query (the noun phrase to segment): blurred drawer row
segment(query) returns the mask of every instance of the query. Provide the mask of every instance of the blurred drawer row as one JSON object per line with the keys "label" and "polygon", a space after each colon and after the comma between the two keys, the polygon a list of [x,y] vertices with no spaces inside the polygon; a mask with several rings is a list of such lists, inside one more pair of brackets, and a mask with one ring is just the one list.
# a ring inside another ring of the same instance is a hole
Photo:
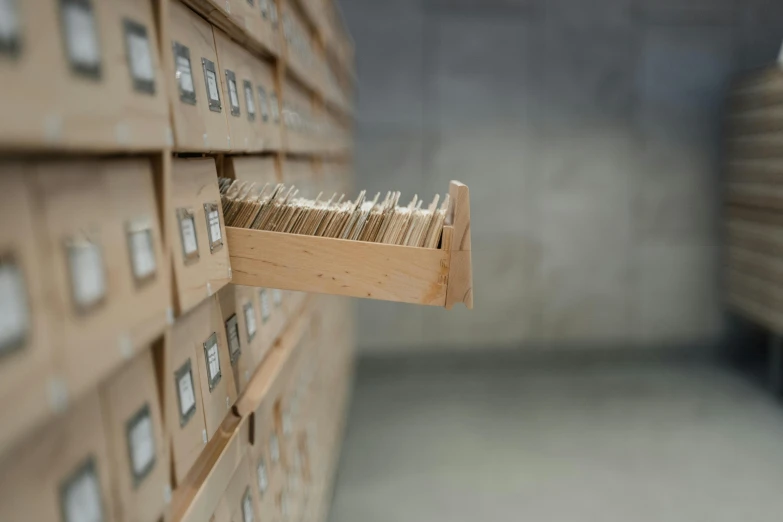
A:
{"label": "blurred drawer row", "polygon": [[168,70],[172,71],[171,103],[173,110],[175,150],[182,152],[194,151],[201,152],[257,152],[265,150],[280,150],[282,143],[279,99],[273,63],[255,56],[180,2],[172,2],[169,11],[169,35],[171,42],[165,53]]}
{"label": "blurred drawer row", "polygon": [[[286,303],[263,290],[228,286],[167,328],[164,337],[142,350],[124,365],[73,404],[65,414],[53,418],[0,457],[0,519],[73,522],[85,520],[157,522],[166,516],[173,488],[179,485],[231,410],[232,405],[264,359],[285,325],[290,310]],[[280,456],[267,459],[274,470]]]}
{"label": "blurred drawer row", "polygon": [[70,399],[96,386],[98,382],[162,333],[171,312],[168,258],[164,253],[151,159],[136,159],[17,162],[0,164],[0,198],[4,224],[0,229],[0,310],[0,414],[4,420],[0,435],[0,451],[52,412],[62,410]]}
{"label": "blurred drawer row", "polygon": [[170,142],[170,123],[153,13],[153,4],[147,0],[26,0],[3,2],[2,29],[0,36],[0,73],[4,77],[0,109],[3,115],[0,125],[0,140],[5,148],[19,149],[43,146],[84,150],[142,150],[161,149]]}
{"label": "blurred drawer row", "polygon": [[146,349],[97,390],[84,395],[67,413],[36,432],[0,461],[0,520],[33,520],[40,522],[114,521],[157,522],[164,519],[172,494],[169,476],[169,455],[164,432],[152,352]]}

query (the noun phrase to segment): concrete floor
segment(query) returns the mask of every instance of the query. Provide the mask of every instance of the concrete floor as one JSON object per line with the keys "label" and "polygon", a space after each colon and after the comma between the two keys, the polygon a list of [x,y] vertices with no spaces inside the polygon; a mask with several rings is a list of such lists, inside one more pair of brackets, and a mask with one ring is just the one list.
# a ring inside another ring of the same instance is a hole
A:
{"label": "concrete floor", "polygon": [[618,363],[465,365],[449,368],[431,364],[360,364],[333,503],[330,522],[544,521],[603,522],[767,522],[783,518],[783,409],[755,384],[731,370],[705,363],[631,362]]}

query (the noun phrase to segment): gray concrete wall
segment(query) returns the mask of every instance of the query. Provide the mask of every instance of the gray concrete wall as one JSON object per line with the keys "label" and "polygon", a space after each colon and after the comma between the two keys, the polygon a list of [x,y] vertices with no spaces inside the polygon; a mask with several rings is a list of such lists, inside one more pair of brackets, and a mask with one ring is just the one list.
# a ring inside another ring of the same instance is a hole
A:
{"label": "gray concrete wall", "polygon": [[399,189],[408,197],[446,191],[449,179],[459,179],[471,187],[475,311],[455,311],[364,301],[359,305],[360,344],[364,349],[499,346],[593,346],[610,344],[648,346],[714,342],[724,334],[718,275],[719,238],[720,110],[728,80],[734,72],[774,61],[783,38],[783,2],[774,0],[340,0],[356,45],[359,80],[356,167],[357,184],[371,192]]}

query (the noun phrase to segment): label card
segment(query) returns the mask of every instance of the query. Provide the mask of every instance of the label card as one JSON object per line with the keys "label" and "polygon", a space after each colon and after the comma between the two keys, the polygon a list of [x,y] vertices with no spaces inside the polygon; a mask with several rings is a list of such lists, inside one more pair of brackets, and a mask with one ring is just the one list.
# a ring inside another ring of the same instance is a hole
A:
{"label": "label card", "polygon": [[254,99],[254,92],[253,87],[250,81],[244,79],[243,84],[249,121],[255,121],[256,115],[256,109]]}
{"label": "label card", "polygon": [[215,65],[212,61],[202,58],[202,64],[204,71],[208,102],[210,110],[214,112],[221,112],[222,108],[219,91],[217,75]]}
{"label": "label card", "polygon": [[257,468],[257,477],[259,492],[263,496],[267,490],[269,485],[268,476],[265,462],[263,458],[261,458],[258,463]]}
{"label": "label card", "polygon": [[204,209],[206,218],[210,250],[213,253],[221,248],[223,244],[222,236],[222,232],[220,224],[220,217],[219,208],[217,203],[204,203]]}
{"label": "label card", "polygon": [[253,303],[249,302],[244,304],[243,309],[245,319],[247,334],[248,341],[252,341],[256,333],[257,329],[256,318]]}
{"label": "label card", "polygon": [[191,65],[189,48],[177,42],[173,42],[173,47],[175,62],[175,76],[178,86],[180,99],[182,102],[194,105],[196,104],[196,96]]}
{"label": "label card", "polygon": [[273,298],[273,302],[276,308],[279,308],[282,304],[282,291],[278,289],[273,289],[272,292]]}
{"label": "label card", "polygon": [[19,18],[17,0],[0,0],[0,53],[8,55],[17,55],[20,49],[20,22]]}
{"label": "label card", "polygon": [[271,314],[269,299],[267,290],[262,288],[259,292],[259,299],[261,310],[262,323],[264,324],[268,322]]}
{"label": "label card", "polygon": [[227,88],[229,93],[230,111],[231,115],[236,117],[240,116],[240,108],[235,73],[230,70],[226,70],[225,72]]}
{"label": "label card", "polygon": [[152,231],[152,227],[148,219],[141,219],[128,224],[127,227],[128,242],[130,253],[131,266],[134,278],[138,284],[150,281],[155,278],[157,268]]}
{"label": "label card", "polygon": [[242,502],[242,514],[243,522],[254,522],[254,512],[253,508],[252,499],[249,487],[248,487],[243,497]]}
{"label": "label card", "polygon": [[262,120],[266,123],[269,119],[269,104],[268,104],[266,92],[262,86],[258,86],[257,91],[258,89],[259,103],[261,112]]}
{"label": "label card", "polygon": [[87,239],[73,239],[66,242],[67,254],[71,283],[72,297],[75,307],[82,313],[87,311],[99,305],[104,299],[106,295],[106,278],[101,245]]}
{"label": "label card", "polygon": [[124,23],[127,56],[134,89],[137,91],[151,94],[155,94],[155,73],[153,59],[146,27],[138,22],[125,18]]}
{"label": "label card", "polygon": [[210,393],[222,378],[219,356],[218,339],[217,333],[212,333],[210,337],[203,344],[205,356],[205,361]]}
{"label": "label card", "polygon": [[237,315],[233,314],[225,323],[231,363],[234,364],[241,354],[241,347]]}
{"label": "label card", "polygon": [[101,78],[101,56],[95,14],[90,0],[60,0],[61,10],[61,22],[63,35],[65,39],[65,48],[73,71],[79,74],[95,78]]}
{"label": "label card", "polygon": [[147,477],[154,467],[156,460],[155,440],[152,419],[149,405],[145,404],[128,422],[127,427],[127,440],[132,473],[134,481],[134,487],[136,487]]}
{"label": "label card", "polygon": [[177,388],[177,392],[179,405],[180,421],[180,426],[184,427],[196,411],[196,403],[193,378],[191,365],[191,361],[189,358],[186,363],[179,369],[175,373],[175,381]]}
{"label": "label card", "polygon": [[182,248],[185,264],[198,260],[199,256],[198,245],[195,223],[194,211],[190,209],[181,208],[176,211],[179,224],[180,233],[182,244]]}
{"label": "label card", "polygon": [[273,90],[270,94],[270,110],[273,120],[276,124],[280,124],[280,115],[278,102],[278,98],[275,92]]}
{"label": "label card", "polygon": [[270,437],[270,461],[274,464],[278,463],[280,459],[280,448],[278,439],[277,434],[273,433]]}
{"label": "label card", "polygon": [[24,277],[22,271],[11,256],[0,257],[0,356],[1,356],[23,347],[30,328],[30,310]]}
{"label": "label card", "polygon": [[93,456],[80,466],[76,472],[63,483],[60,493],[61,499],[61,511],[65,522],[104,522],[103,504],[100,483],[97,473],[96,465]]}
{"label": "label card", "polygon": [[269,16],[269,4],[270,0],[259,0],[259,4],[261,12],[263,18],[268,18]]}

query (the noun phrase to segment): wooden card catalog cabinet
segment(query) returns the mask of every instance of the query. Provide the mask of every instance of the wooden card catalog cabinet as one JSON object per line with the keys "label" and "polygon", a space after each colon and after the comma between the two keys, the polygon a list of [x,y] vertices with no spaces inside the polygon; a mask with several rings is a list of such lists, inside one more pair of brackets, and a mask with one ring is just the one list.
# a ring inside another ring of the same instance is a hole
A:
{"label": "wooden card catalog cabinet", "polygon": [[203,404],[207,439],[212,438],[223,420],[230,412],[237,395],[231,368],[231,360],[223,321],[217,296],[213,296],[187,314],[177,319],[173,329],[172,342],[189,346],[194,356],[193,361],[197,367],[199,379],[195,384]]}
{"label": "wooden card catalog cabinet", "polygon": [[211,25],[179,1],[172,1],[169,5],[169,36],[172,40],[164,48],[170,102],[174,124],[175,150],[184,152],[191,151],[229,151],[229,133],[225,110],[226,103],[221,93],[216,51]]}
{"label": "wooden card catalog cabinet", "polygon": [[163,331],[170,306],[167,292],[168,282],[163,265],[161,237],[150,162],[141,158],[105,161],[95,160],[42,162],[29,165],[30,177],[37,204],[36,211],[42,250],[53,278],[53,297],[51,305],[57,336],[54,340],[56,362],[63,372],[69,391],[76,395],[95,385]]}
{"label": "wooden card catalog cabinet", "polygon": [[255,58],[247,51],[215,27],[214,34],[218,57],[218,62],[222,89],[221,93],[225,101],[230,138],[230,151],[247,152],[260,151],[264,148],[259,120],[263,115],[259,104],[254,72]]}
{"label": "wooden card catalog cabinet", "polygon": [[146,150],[165,147],[170,141],[170,129],[151,4],[143,0],[27,0],[4,2],[2,41],[0,45],[0,72],[5,80],[0,106],[3,116],[0,126],[0,139],[7,147],[94,150]]}
{"label": "wooden card catalog cabinet", "polygon": [[174,159],[172,163],[172,208],[175,215],[171,222],[174,229],[170,231],[173,245],[173,259],[178,313],[182,314],[193,308],[227,284],[232,277],[228,257],[228,250],[225,246],[225,230],[215,162],[212,158],[198,159]]}
{"label": "wooden card catalog cabinet", "polygon": [[173,451],[172,458],[174,471],[175,487],[181,483],[203,450],[208,440],[204,412],[204,407],[200,390],[200,368],[193,347],[193,338],[188,330],[190,322],[179,319],[166,333],[163,345],[156,346],[156,350],[162,350],[163,368],[159,385],[163,391],[164,405],[164,423],[169,444]]}
{"label": "wooden card catalog cabinet", "polygon": [[168,447],[164,439],[162,419],[154,365],[151,350],[145,350],[102,385],[101,394],[104,418],[109,442],[112,476],[112,487],[120,521],[158,522],[164,515],[171,498],[169,455]]}
{"label": "wooden card catalog cabinet", "polygon": [[9,446],[23,434],[42,422],[52,409],[63,405],[51,400],[51,390],[64,387],[54,379],[51,346],[49,312],[45,305],[50,282],[48,269],[36,238],[34,208],[32,194],[26,182],[26,169],[21,163],[1,163],[0,169],[0,240],[0,332],[0,417],[4,420],[0,428],[0,452],[5,453]]}
{"label": "wooden card catalog cabinet", "polygon": [[4,463],[4,471],[0,477],[0,519],[12,521],[60,522],[103,521],[113,520],[114,502],[110,487],[109,456],[100,400],[97,392],[91,392],[71,408],[66,415],[50,423],[8,454]]}

